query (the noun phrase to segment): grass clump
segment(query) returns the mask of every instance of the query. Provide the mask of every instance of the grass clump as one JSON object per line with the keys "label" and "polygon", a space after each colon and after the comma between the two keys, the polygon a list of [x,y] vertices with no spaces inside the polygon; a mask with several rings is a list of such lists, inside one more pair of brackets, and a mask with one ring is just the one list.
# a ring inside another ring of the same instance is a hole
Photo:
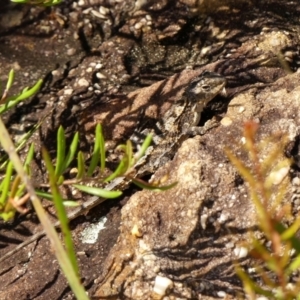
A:
{"label": "grass clump", "polygon": [[[1,98],[0,107],[0,143],[7,154],[0,158],[3,163],[3,176],[0,185],[0,217],[6,221],[12,219],[17,211],[21,213],[27,213],[26,203],[30,200],[34,208],[48,238],[51,242],[51,247],[77,299],[85,300],[89,299],[81,283],[79,269],[69,227],[69,222],[65,208],[66,204],[70,206],[80,205],[73,201],[64,201],[60,192],[60,186],[72,186],[84,192],[106,199],[114,199],[121,195],[122,191],[105,189],[106,185],[121,177],[125,181],[135,181],[143,188],[148,188],[158,190],[166,190],[174,185],[160,187],[150,185],[134,178],[135,166],[141,157],[143,157],[152,139],[151,135],[148,135],[136,154],[130,141],[117,147],[123,151],[123,156],[117,168],[112,172],[108,173],[105,165],[106,159],[105,141],[100,123],[96,126],[95,139],[91,156],[84,155],[78,148],[79,144],[79,134],[75,133],[68,148],[64,129],[60,126],[57,132],[57,146],[56,157],[51,159],[46,149],[42,149],[42,165],[45,165],[49,179],[47,183],[40,186],[33,186],[30,164],[34,157],[34,148],[32,143],[23,163],[20,158],[17,150],[1,118],[1,114],[37,93],[42,84],[41,79],[31,88],[25,88],[18,96],[9,96],[9,90],[13,84],[14,72],[10,71],[8,82]],[[61,227],[63,235],[63,242],[61,242],[55,229],[41,203],[40,197],[53,201]],[[66,179],[70,172],[70,166],[76,164],[76,177],[72,179]],[[26,135],[26,139],[22,143],[23,147],[28,144],[30,135]],[[90,181],[97,182],[100,187],[89,186]]]}

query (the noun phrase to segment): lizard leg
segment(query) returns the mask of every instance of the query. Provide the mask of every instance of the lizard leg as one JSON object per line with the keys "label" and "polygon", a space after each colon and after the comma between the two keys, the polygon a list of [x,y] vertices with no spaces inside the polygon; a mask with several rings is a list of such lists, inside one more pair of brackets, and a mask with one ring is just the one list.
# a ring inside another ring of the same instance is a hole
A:
{"label": "lizard leg", "polygon": [[183,134],[189,135],[192,136],[199,135],[203,135],[207,132],[213,128],[218,126],[219,124],[220,123],[215,120],[209,120],[203,125],[205,126],[192,126],[183,130]]}

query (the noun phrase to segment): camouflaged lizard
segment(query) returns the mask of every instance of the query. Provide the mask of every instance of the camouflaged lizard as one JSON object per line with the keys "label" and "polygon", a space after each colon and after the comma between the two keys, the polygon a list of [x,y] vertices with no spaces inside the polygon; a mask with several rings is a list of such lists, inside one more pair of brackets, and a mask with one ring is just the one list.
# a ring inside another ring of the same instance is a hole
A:
{"label": "camouflaged lizard", "polygon": [[183,140],[189,136],[202,135],[217,124],[208,122],[202,127],[197,126],[200,121],[202,111],[213,98],[225,89],[226,79],[222,76],[213,72],[204,71],[201,75],[193,79],[188,86],[180,100],[174,103],[161,119],[156,124],[157,129],[146,129],[139,134],[135,133],[131,138],[134,143],[141,142],[140,137],[144,137],[149,133],[153,133],[153,141],[154,145],[149,147],[145,156],[141,160],[138,165],[142,165],[137,172],[137,176],[141,177],[147,173],[152,173],[172,158],[181,144]]}
{"label": "camouflaged lizard", "polygon": [[[136,177],[141,177],[148,173],[152,173],[172,158],[176,152],[183,140],[189,136],[202,135],[209,129],[216,126],[216,124],[207,124],[202,127],[197,126],[200,120],[202,111],[210,101],[224,89],[227,80],[222,76],[213,72],[204,71],[203,73],[192,80],[187,87],[181,99],[175,102],[160,120],[156,124],[156,129],[146,129],[138,133],[133,134],[132,139],[134,143],[140,143],[140,136],[144,136],[149,133],[153,133],[153,145],[148,148],[144,157],[139,161],[135,167],[136,171]],[[98,197],[91,197],[90,199],[68,214],[68,218],[70,221],[106,200]],[[17,247],[0,258],[0,262],[11,256],[19,250],[45,235],[45,231],[41,231],[17,246]],[[114,180],[105,187],[106,190],[125,189],[128,184],[127,180],[123,177],[119,177]],[[54,224],[55,228],[59,226],[59,221]]]}

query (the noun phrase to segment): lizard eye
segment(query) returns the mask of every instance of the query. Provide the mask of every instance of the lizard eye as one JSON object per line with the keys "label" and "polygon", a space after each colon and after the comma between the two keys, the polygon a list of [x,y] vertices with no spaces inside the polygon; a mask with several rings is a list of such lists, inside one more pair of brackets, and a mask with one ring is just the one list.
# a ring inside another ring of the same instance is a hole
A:
{"label": "lizard eye", "polygon": [[202,89],[206,92],[207,92],[211,90],[210,85],[202,85]]}

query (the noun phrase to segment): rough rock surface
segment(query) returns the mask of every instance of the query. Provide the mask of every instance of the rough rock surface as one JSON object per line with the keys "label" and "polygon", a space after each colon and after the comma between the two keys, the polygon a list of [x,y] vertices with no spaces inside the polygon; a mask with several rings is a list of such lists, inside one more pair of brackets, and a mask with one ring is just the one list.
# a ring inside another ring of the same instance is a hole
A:
{"label": "rough rock surface", "polygon": [[[106,262],[104,276],[96,293],[100,298],[122,295],[130,299],[154,299],[153,290],[156,276],[168,277],[173,282],[166,299],[196,299],[201,295],[218,296],[219,291],[235,298],[238,284],[237,278],[233,274],[233,261],[238,258],[238,249],[247,238],[246,231],[256,225],[255,211],[244,184],[238,184],[239,176],[234,167],[230,164],[224,152],[224,148],[230,146],[234,153],[240,153],[242,148],[242,123],[250,118],[260,122],[258,141],[279,133],[287,133],[290,141],[294,142],[298,135],[299,119],[300,115],[297,109],[300,99],[298,82],[300,78],[300,73],[284,76],[269,87],[262,88],[253,88],[242,93],[231,100],[224,118],[231,119],[231,125],[222,126],[203,137],[197,137],[185,141],[173,160],[154,174],[154,181],[166,176],[167,183],[178,182],[176,187],[164,193],[141,191],[132,196],[122,211],[120,235]],[[285,200],[291,202],[292,183]],[[283,135],[279,135],[277,141],[279,142]],[[265,153],[269,150],[266,146]]]}
{"label": "rough rock surface", "polygon": [[[166,184],[177,181],[177,187],[162,193],[130,190],[118,201],[109,201],[71,223],[84,285],[90,296],[117,299],[153,299],[164,298],[155,292],[155,281],[165,278],[169,287],[164,299],[197,299],[236,298],[242,286],[233,269],[233,262],[242,256],[242,245],[248,238],[248,231],[256,225],[255,212],[248,195],[248,188],[224,154],[224,147],[228,146],[246,163],[248,158],[243,148],[243,123],[250,119],[259,123],[258,142],[276,133],[278,144],[286,132],[290,143],[284,154],[295,160],[288,174],[289,186],[285,201],[292,204],[294,214],[298,213],[300,203],[296,193],[299,177],[299,63],[299,20],[300,4],[296,1],[284,2],[276,0],[260,1],[170,1],[96,1],[65,1],[61,6],[49,9],[11,5],[6,0],[0,15],[0,57],[1,81],[5,81],[10,68],[18,69],[14,91],[43,77],[45,84],[37,96],[3,117],[15,139],[43,119],[42,128],[32,138],[38,150],[43,143],[51,151],[55,151],[55,132],[61,123],[71,135],[76,129],[80,132],[83,150],[88,149],[96,123],[102,122],[110,147],[128,138],[142,115],[151,125],[175,101],[179,99],[187,83],[204,69],[220,73],[228,79],[227,97],[218,96],[203,113],[200,125],[213,118],[220,121],[220,126],[209,131],[206,135],[186,140],[172,161],[159,169],[153,176]],[[44,239],[28,246],[14,256],[0,264],[0,299],[74,299],[49,247],[49,241]],[[25,217],[21,216],[11,223],[1,223],[0,257],[35,232],[41,230],[34,213]],[[95,244],[84,244],[80,238],[81,231],[105,215],[108,221]],[[37,155],[33,178],[37,184],[47,182],[47,177]],[[246,268],[252,267],[250,260],[243,260]]]}
{"label": "rough rock surface", "polygon": [[234,173],[230,174],[230,170],[218,166],[224,159],[217,161],[213,153],[204,147],[200,137],[185,141],[173,161],[155,173],[154,179],[168,178],[166,183],[179,182],[174,188],[165,192],[145,191],[138,192],[132,196],[122,210],[120,234],[118,241],[106,263],[104,282],[100,286],[96,295],[101,297],[116,295],[120,290],[127,297],[134,299],[148,299],[152,296],[155,277],[158,275],[166,277],[173,281],[173,286],[170,294],[180,299],[190,299],[196,297],[197,293],[203,292],[207,289],[211,289],[214,283],[220,283],[219,289],[225,288],[229,283],[220,281],[218,266],[223,265],[222,270],[223,276],[229,275],[232,271],[232,266],[228,263],[231,257],[230,250],[218,249],[217,244],[229,241],[228,236],[225,232],[209,237],[206,231],[208,222],[207,205],[216,204],[220,201],[220,192],[226,188],[225,196],[228,202],[234,193],[232,185],[234,181]]}

